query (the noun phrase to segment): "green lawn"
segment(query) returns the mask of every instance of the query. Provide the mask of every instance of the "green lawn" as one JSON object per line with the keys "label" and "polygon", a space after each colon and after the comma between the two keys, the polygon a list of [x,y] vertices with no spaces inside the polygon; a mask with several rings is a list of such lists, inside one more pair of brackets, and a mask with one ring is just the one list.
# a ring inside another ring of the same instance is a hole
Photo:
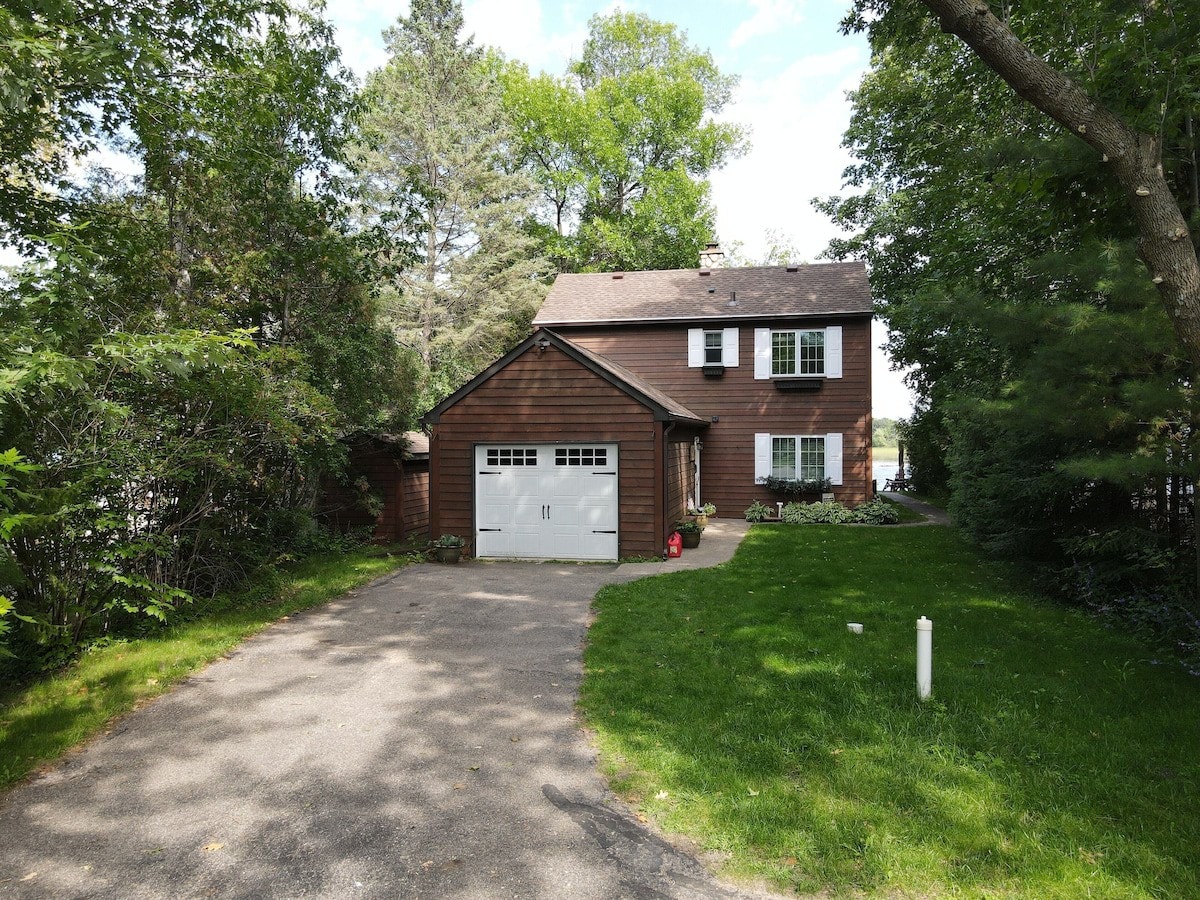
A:
{"label": "green lawn", "polygon": [[[324,602],[402,566],[409,557],[382,553],[376,546],[347,553],[331,553],[309,558],[247,588],[240,597],[228,599],[222,611],[176,625],[148,637],[107,645],[87,652],[74,666],[0,698],[0,789],[17,781],[40,765],[56,759],[73,746],[101,731],[113,718],[166,691],[174,683],[221,656],[243,640],[286,615]],[[195,610],[185,607],[180,612],[195,615]]]}
{"label": "green lawn", "polygon": [[[598,618],[590,631],[582,702],[614,787],[669,832],[683,833],[722,855],[728,876],[766,879],[780,888],[841,896],[1200,897],[1200,681],[1137,642],[1075,613],[1025,597],[947,528],[766,527],[753,528],[733,561],[717,569],[682,572],[608,588],[597,599]],[[934,620],[934,700],[923,704],[915,698],[915,619],[924,613]],[[847,621],[864,622],[863,635],[848,634]]]}

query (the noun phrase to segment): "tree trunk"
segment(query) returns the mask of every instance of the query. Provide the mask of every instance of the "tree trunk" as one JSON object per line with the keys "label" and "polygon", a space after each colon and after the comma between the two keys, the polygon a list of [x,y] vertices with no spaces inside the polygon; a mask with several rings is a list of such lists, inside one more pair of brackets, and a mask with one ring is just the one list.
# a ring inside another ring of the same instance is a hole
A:
{"label": "tree trunk", "polygon": [[1018,95],[1100,152],[1126,195],[1139,232],[1139,252],[1159,293],[1178,340],[1192,361],[1194,372],[1200,373],[1200,264],[1188,227],[1161,167],[1161,144],[1156,136],[1135,131],[1066,75],[1032,53],[1005,24],[995,17],[982,0],[921,0],[939,19],[942,30],[959,36],[993,70],[1016,91]]}

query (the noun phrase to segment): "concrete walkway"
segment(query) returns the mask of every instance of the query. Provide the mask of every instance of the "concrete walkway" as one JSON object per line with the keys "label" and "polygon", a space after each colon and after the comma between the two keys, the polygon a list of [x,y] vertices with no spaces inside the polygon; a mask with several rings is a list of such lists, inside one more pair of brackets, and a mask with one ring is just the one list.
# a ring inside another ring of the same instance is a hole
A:
{"label": "concrete walkway", "polygon": [[925,516],[925,520],[920,522],[900,523],[908,526],[933,525],[942,525],[949,526],[953,524],[951,518],[945,510],[900,492],[880,492],[881,496],[893,501]]}
{"label": "concrete walkway", "polygon": [[284,620],[147,707],[128,715],[104,736],[48,773],[0,798],[0,897],[164,897],[695,898],[760,896],[716,883],[696,860],[651,833],[608,793],[574,712],[591,597],[607,584],[729,559],[746,530],[745,523],[720,521],[711,524],[699,548],[670,563],[599,565],[503,562],[413,566],[313,611]]}

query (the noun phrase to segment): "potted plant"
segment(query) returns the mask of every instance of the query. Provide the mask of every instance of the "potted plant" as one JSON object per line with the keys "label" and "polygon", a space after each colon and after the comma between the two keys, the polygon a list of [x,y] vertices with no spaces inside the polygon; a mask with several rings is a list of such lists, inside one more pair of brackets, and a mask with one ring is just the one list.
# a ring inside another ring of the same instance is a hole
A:
{"label": "potted plant", "polygon": [[463,549],[466,544],[465,538],[451,534],[443,534],[430,544],[435,557],[440,563],[456,563],[460,561]]}
{"label": "potted plant", "polygon": [[690,549],[698,547],[701,535],[703,531],[703,527],[695,521],[690,520],[676,523],[675,530],[681,535],[682,541],[682,546],[686,549]]}
{"label": "potted plant", "polygon": [[703,528],[708,524],[709,518],[715,516],[716,512],[716,506],[710,502],[698,507],[691,508],[687,511],[687,515],[693,518],[696,523]]}

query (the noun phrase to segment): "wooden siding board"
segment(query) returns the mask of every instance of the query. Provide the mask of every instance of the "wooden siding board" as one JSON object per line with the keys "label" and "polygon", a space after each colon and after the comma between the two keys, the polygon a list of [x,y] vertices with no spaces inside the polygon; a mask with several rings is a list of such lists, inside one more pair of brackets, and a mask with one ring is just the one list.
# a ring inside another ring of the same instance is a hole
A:
{"label": "wooden siding board", "polygon": [[702,435],[702,500],[716,504],[720,515],[737,516],[755,499],[768,499],[765,489],[753,481],[753,435],[757,432],[819,435],[837,431],[844,435],[844,486],[834,488],[835,497],[853,505],[869,498],[871,489],[870,413],[871,351],[869,318],[813,319],[810,327],[839,324],[843,327],[843,378],[824,380],[819,390],[811,393],[780,392],[772,382],[753,379],[754,328],[771,326],[771,321],[738,322],[740,366],[727,368],[721,378],[706,378],[700,369],[687,367],[687,328],[679,325],[560,326],[555,329],[564,337],[627,368],[705,418],[719,417]]}
{"label": "wooden siding board", "polygon": [[532,348],[443,412],[434,430],[431,519],[436,531],[471,536],[474,532],[474,449],[480,443],[615,443],[619,444],[620,556],[659,554],[662,550],[660,505],[653,500],[661,483],[655,474],[656,448],[662,429],[649,409],[554,348],[540,353]]}

